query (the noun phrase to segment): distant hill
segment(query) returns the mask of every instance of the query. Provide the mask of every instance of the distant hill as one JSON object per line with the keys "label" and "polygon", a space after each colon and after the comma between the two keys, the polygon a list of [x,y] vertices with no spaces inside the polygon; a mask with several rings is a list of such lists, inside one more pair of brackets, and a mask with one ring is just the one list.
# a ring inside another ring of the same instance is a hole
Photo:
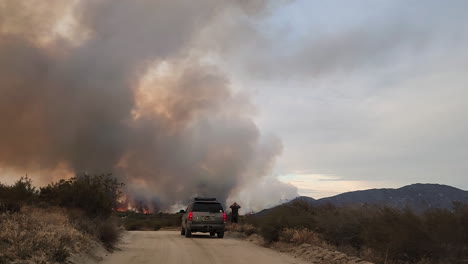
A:
{"label": "distant hill", "polygon": [[359,205],[370,204],[385,205],[400,208],[409,207],[418,211],[421,211],[432,208],[444,208],[448,209],[452,208],[454,201],[468,202],[468,192],[451,186],[435,184],[413,184],[396,189],[373,189],[361,191],[357,191],[345,193],[331,197],[320,199],[316,202],[320,204],[327,203],[331,203],[338,206],[351,205]]}
{"label": "distant hill", "polygon": [[[290,203],[299,200],[304,201],[312,205],[320,205],[330,203],[337,206],[358,205],[382,205],[389,206],[401,209],[408,207],[418,212],[433,208],[439,208],[452,209],[454,201],[458,201],[468,203],[468,192],[451,186],[436,184],[418,184],[420,183],[406,186],[396,189],[373,189],[349,192],[330,197],[320,199],[316,200],[310,197],[305,196],[301,196],[287,203]],[[266,213],[269,209],[259,212],[260,215]]]}

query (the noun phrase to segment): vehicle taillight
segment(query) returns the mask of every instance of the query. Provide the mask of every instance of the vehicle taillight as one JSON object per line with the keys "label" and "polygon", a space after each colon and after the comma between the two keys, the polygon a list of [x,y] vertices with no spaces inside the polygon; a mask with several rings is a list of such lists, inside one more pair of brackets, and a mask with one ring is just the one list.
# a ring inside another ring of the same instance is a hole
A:
{"label": "vehicle taillight", "polygon": [[193,212],[189,212],[188,217],[188,221],[192,221],[193,219]]}
{"label": "vehicle taillight", "polygon": [[224,222],[226,222],[227,218],[226,213],[222,213],[223,221]]}

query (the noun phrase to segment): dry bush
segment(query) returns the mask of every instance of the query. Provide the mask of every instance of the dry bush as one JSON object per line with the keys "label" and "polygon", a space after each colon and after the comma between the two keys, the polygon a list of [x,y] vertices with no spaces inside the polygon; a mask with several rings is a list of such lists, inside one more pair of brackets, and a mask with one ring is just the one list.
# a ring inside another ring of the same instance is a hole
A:
{"label": "dry bush", "polygon": [[3,213],[12,213],[19,212],[21,208],[21,204],[19,202],[8,200],[0,200],[0,214]]}
{"label": "dry bush", "polygon": [[170,226],[162,226],[160,222],[156,219],[125,219],[123,224],[126,231],[156,231],[158,230],[162,227],[172,227]]}
{"label": "dry bush", "polygon": [[126,212],[116,212],[115,215],[121,219],[122,224],[125,229],[129,231],[142,230],[158,230],[162,228],[169,227],[175,227],[179,228],[181,224],[181,219],[182,215],[180,213],[172,214],[167,213],[147,214],[132,212],[128,211]]}
{"label": "dry bush", "polygon": [[373,249],[366,247],[362,247],[364,248],[361,248],[359,256],[360,257],[363,259],[364,259],[373,263],[384,263],[385,261],[385,259],[381,257],[381,254]]}
{"label": "dry bush", "polygon": [[96,221],[91,220],[89,217],[87,217],[86,213],[79,209],[67,209],[66,212],[69,219],[71,223],[76,229],[85,234],[92,236],[96,236],[97,233],[98,235],[98,227]]}
{"label": "dry bush", "polygon": [[67,209],[67,214],[71,224],[78,230],[83,233],[94,238],[98,241],[102,242],[105,247],[109,249],[113,248],[120,238],[121,231],[118,226],[119,226],[118,220],[116,217],[102,218],[95,218],[93,219],[89,218],[85,212],[79,209]]}
{"label": "dry bush", "polygon": [[32,180],[27,177],[22,177],[12,185],[5,185],[0,182],[0,214],[8,212],[11,213],[19,212],[22,206],[26,204],[30,204],[37,201],[38,194],[38,190],[32,185]]}
{"label": "dry bush", "polygon": [[257,233],[257,228],[251,224],[227,224],[225,230],[226,228],[226,231],[234,232],[243,233],[248,236]]}
{"label": "dry bush", "polygon": [[321,238],[319,234],[306,228],[292,229],[294,228],[284,228],[280,234],[280,241],[297,245],[308,244],[315,246],[321,246],[319,247],[329,248],[329,245]]}
{"label": "dry bush", "polygon": [[226,224],[225,226],[225,230],[227,231],[234,232],[240,232],[240,225],[236,224]]}
{"label": "dry bush", "polygon": [[311,206],[299,201],[276,207],[262,214],[246,217],[246,222],[251,223],[260,230],[259,234],[269,243],[275,241],[282,241],[296,244],[310,239],[309,244],[320,243],[315,238],[319,235],[326,243],[342,252],[363,258],[370,261],[378,263],[456,263],[468,259],[468,205],[455,202],[453,210],[441,209],[433,209],[421,214],[416,213],[409,210],[401,210],[389,207],[371,206],[339,207],[328,205]]}
{"label": "dry bush", "polygon": [[0,264],[7,263],[47,263],[64,262],[71,253],[83,252],[88,249],[91,240],[101,241],[107,248],[112,248],[119,238],[120,234],[116,221],[111,216],[112,211],[116,206],[122,184],[110,175],[111,174],[92,176],[84,175],[53,183],[39,190],[35,188],[29,178],[22,178],[12,185],[5,185],[0,183]]}
{"label": "dry bush", "polygon": [[116,224],[114,219],[110,218],[112,219],[105,220],[98,222],[97,227],[97,231],[98,229],[97,235],[100,241],[108,248],[113,248],[115,244],[119,241],[121,232],[118,228],[117,224]]}
{"label": "dry bush", "polygon": [[250,224],[244,224],[242,225],[241,226],[241,232],[245,233],[247,236],[257,233],[257,231],[256,227]]}
{"label": "dry bush", "polygon": [[270,219],[263,225],[259,228],[259,233],[264,239],[266,243],[270,243],[274,242],[279,241],[280,237],[281,231],[284,227],[281,220],[276,221],[271,219]]}
{"label": "dry bush", "polygon": [[74,209],[79,209],[85,212],[88,217],[94,218],[98,217],[105,218],[109,217],[112,213],[114,208],[118,207],[118,200],[122,193],[120,189],[124,186],[112,174],[92,175],[83,174],[67,180],[61,180],[40,189],[39,200],[43,202],[51,205]]}
{"label": "dry bush", "polygon": [[11,261],[24,260],[28,260],[34,263],[51,263],[62,262],[66,260],[70,253],[83,251],[87,249],[90,238],[79,231],[71,224],[63,209],[54,208],[46,209],[41,209],[25,207],[22,212],[13,214],[5,213],[0,215],[0,259],[7,263]]}

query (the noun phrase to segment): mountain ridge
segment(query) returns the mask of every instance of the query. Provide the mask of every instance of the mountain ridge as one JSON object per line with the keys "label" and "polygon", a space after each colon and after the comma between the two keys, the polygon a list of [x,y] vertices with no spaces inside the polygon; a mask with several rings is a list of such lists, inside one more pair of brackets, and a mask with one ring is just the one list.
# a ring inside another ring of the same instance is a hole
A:
{"label": "mountain ridge", "polygon": [[[315,205],[332,204],[336,206],[354,206],[373,205],[388,206],[400,209],[409,208],[417,212],[422,212],[429,209],[453,209],[453,202],[468,203],[468,191],[447,185],[428,183],[416,183],[397,188],[377,188],[347,192],[333,196],[319,199],[315,199],[307,196],[300,196],[283,204],[288,204],[297,201],[303,201],[311,205]],[[271,209],[261,210],[258,214],[262,214]]]}

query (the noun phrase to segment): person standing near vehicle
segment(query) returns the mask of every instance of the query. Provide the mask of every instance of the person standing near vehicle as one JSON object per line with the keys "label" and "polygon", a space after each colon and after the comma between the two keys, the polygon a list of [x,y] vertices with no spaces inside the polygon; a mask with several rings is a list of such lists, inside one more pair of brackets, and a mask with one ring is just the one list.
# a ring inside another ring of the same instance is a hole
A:
{"label": "person standing near vehicle", "polygon": [[238,205],[235,201],[230,207],[232,211],[231,218],[231,222],[234,223],[238,223],[238,212],[241,207],[242,206]]}

